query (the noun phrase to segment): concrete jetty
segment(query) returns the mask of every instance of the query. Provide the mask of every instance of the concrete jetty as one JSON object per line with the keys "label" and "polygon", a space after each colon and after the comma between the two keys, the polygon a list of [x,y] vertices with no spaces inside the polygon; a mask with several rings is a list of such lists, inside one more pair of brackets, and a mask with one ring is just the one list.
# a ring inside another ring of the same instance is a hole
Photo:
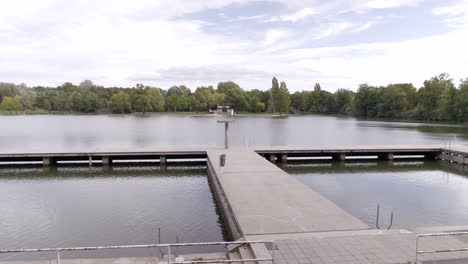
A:
{"label": "concrete jetty", "polygon": [[[325,231],[348,230],[368,229],[367,225],[349,214],[318,193],[300,182],[252,150],[242,149],[231,149],[227,150],[207,150],[210,182],[219,182],[214,188],[220,205],[223,209],[225,218],[229,218],[227,221],[234,238],[239,239],[247,235],[278,234]],[[220,169],[219,164],[219,158],[220,154],[227,154],[226,166]]]}
{"label": "concrete jetty", "polygon": [[[418,234],[404,230],[374,230],[327,199],[276,166],[273,162],[286,162],[291,159],[313,159],[322,158],[343,161],[349,159],[366,159],[373,158],[381,160],[403,159],[408,157],[424,159],[438,159],[462,165],[468,164],[468,146],[455,145],[447,147],[435,145],[383,146],[312,147],[261,147],[218,149],[195,148],[191,149],[149,149],[74,151],[20,152],[0,152],[0,163],[17,162],[25,163],[32,162],[41,163],[45,166],[61,165],[58,162],[86,161],[108,165],[115,161],[141,161],[150,160],[165,164],[176,160],[199,159],[206,160],[211,187],[223,214],[223,218],[234,240],[277,240],[277,252],[275,263],[281,264],[332,263],[413,263],[415,252],[414,242]],[[426,246],[430,249],[468,248],[468,239],[449,238],[433,239]],[[449,255],[433,255],[425,257],[425,261],[458,260],[462,257],[464,262],[449,262],[453,263],[468,263],[468,252]],[[257,258],[273,250],[252,245],[252,254]],[[219,158],[224,153],[227,157],[226,165],[221,168]],[[154,263],[133,260],[124,263]],[[456,227],[455,231],[468,230],[468,227],[460,228]],[[111,263],[122,263],[120,258]],[[97,261],[84,263],[105,263]],[[448,262],[426,262],[430,263],[450,263]]]}

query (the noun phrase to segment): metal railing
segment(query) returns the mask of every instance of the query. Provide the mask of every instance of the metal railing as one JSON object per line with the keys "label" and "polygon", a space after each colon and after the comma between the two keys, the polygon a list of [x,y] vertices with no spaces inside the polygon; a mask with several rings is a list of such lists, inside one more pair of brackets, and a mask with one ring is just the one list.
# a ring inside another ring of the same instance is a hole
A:
{"label": "metal railing", "polygon": [[449,249],[431,250],[419,250],[419,239],[425,237],[449,236],[458,235],[468,235],[468,232],[447,232],[445,233],[421,234],[416,236],[416,245],[415,264],[419,263],[418,262],[418,255],[421,254],[427,254],[442,253],[455,252],[468,251],[468,248]]}
{"label": "metal railing", "polygon": [[[167,248],[167,264],[191,264],[214,263],[222,263],[245,262],[253,262],[270,261],[274,264],[274,258],[276,245],[274,241],[235,241],[233,242],[211,242],[189,243],[160,244],[131,245],[113,246],[80,247],[56,248],[27,249],[0,250],[0,254],[19,253],[46,252],[57,252],[57,264],[61,264],[61,259],[60,252],[73,251],[103,250],[114,249],[125,249],[148,248]],[[171,261],[171,247],[175,247],[206,246],[225,245],[223,246],[234,245],[249,245],[252,244],[273,244],[271,258],[238,259],[209,260]]]}

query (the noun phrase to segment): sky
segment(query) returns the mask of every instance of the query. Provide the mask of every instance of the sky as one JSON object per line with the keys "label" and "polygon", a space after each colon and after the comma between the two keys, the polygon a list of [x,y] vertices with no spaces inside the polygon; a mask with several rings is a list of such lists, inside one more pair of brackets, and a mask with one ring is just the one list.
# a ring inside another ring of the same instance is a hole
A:
{"label": "sky", "polygon": [[68,81],[78,84],[85,79],[101,85],[132,87],[137,83],[164,88],[183,84],[192,88],[216,84],[221,81],[235,80],[243,89],[270,89],[273,75],[286,82],[290,92],[312,90],[315,83],[320,83],[323,90],[335,91],[340,88],[356,90],[359,84],[382,85],[393,83],[412,83],[419,88],[425,80],[443,72],[448,72],[457,84],[461,78],[468,78],[468,0],[271,0],[265,1],[233,0],[26,0],[0,1],[0,82],[24,83],[28,85],[56,86]]}

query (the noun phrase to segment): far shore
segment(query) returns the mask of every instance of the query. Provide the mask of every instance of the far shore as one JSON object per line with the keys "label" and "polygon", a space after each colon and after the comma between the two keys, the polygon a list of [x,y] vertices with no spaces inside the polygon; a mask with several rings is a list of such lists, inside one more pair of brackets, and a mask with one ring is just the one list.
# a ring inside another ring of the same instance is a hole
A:
{"label": "far shore", "polygon": [[[56,111],[56,112],[37,110],[29,111],[11,112],[0,111],[0,116],[16,116],[39,115],[64,115],[87,116],[138,116],[143,117],[158,116],[205,117],[231,117],[226,113],[222,114],[218,114],[206,112],[150,112],[142,113],[138,112],[128,113],[114,113],[102,112],[94,113],[68,112]],[[343,118],[353,118],[364,121],[387,122],[412,123],[433,124],[443,126],[452,126],[467,127],[468,123],[440,121],[427,121],[423,120],[401,119],[368,118],[350,115],[328,114],[306,113],[283,114],[267,112],[259,112],[255,113],[249,112],[241,112],[236,114],[232,117],[270,117],[277,118],[308,116],[321,116]]]}

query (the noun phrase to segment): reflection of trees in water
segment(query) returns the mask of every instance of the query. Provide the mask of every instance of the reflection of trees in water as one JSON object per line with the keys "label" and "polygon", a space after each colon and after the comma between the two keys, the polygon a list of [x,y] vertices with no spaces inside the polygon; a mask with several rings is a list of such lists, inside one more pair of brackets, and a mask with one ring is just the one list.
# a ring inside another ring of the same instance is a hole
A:
{"label": "reflection of trees in water", "polygon": [[456,134],[460,138],[468,140],[468,127],[464,126],[460,126],[438,125],[440,126],[434,125],[397,125],[393,124],[393,125],[380,124],[373,126],[387,128],[400,129],[415,130],[423,133],[436,134],[440,136],[443,136],[447,138],[451,137]]}
{"label": "reflection of trees in water", "polygon": [[93,167],[75,164],[60,165],[56,167],[44,167],[36,165],[8,166],[0,166],[0,179],[44,179],[53,178],[57,179],[64,178],[110,178],[149,177],[204,177],[207,175],[205,163],[195,163],[191,164],[185,163],[169,165],[163,167],[149,163],[147,164],[143,163],[138,165],[116,164],[108,167],[104,167],[97,165]]}
{"label": "reflection of trees in water", "polygon": [[288,161],[288,164],[280,164],[280,167],[290,174],[324,173],[348,173],[371,172],[397,172],[420,171],[430,171],[437,170],[446,171],[468,177],[468,166],[465,166],[444,161],[414,160],[403,160],[390,161],[365,160],[359,161],[354,161],[338,162],[327,160],[329,161]]}

